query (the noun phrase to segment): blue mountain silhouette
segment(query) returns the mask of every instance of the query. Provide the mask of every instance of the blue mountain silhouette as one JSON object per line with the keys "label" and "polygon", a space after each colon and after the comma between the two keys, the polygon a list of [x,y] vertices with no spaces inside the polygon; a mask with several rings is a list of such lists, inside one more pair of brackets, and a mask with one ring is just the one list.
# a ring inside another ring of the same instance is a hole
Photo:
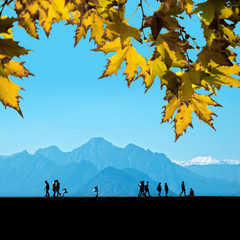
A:
{"label": "blue mountain silhouette", "polygon": [[138,192],[138,184],[140,180],[149,181],[150,193],[156,195],[156,187],[158,182],[162,182],[162,187],[167,181],[172,195],[180,193],[181,187],[181,183],[184,179],[187,192],[192,187],[197,195],[240,195],[240,187],[239,183],[226,181],[218,178],[209,178],[205,176],[201,176],[188,169],[175,164],[163,153],[154,153],[150,150],[146,150],[133,144],[129,144],[124,148],[116,147],[111,143],[102,138],[92,138],[86,143],[70,152],[62,152],[58,147],[54,146],[37,150],[34,154],[30,154],[26,151],[9,156],[0,157],[0,195],[16,195],[23,196],[44,195],[44,181],[48,179],[50,186],[53,180],[58,179],[61,184],[61,188],[66,187],[70,195],[95,195],[92,191],[95,185],[99,185],[99,195],[136,195]]}

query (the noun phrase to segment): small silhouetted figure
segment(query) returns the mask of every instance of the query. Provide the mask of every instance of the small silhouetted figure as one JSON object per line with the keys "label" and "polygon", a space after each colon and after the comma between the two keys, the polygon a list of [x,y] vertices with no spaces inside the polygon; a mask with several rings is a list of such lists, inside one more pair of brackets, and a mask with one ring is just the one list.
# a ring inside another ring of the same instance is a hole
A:
{"label": "small silhouetted figure", "polygon": [[145,193],[144,191],[144,195],[145,197],[148,193],[149,198],[151,196],[149,190],[149,182],[147,181],[144,187]]}
{"label": "small silhouetted figure", "polygon": [[161,196],[161,190],[162,190],[161,186],[161,182],[160,181],[157,187],[158,195],[159,196]]}
{"label": "small silhouetted figure", "polygon": [[54,182],[52,184],[53,197],[55,197],[56,191],[56,183],[55,185],[56,181],[55,179]]}
{"label": "small silhouetted figure", "polygon": [[139,191],[138,196],[144,196],[144,181],[139,181],[141,182],[137,185],[139,186]]}
{"label": "small silhouetted figure", "polygon": [[62,195],[63,193],[63,197],[64,199],[64,194],[68,193],[66,188],[63,188]]}
{"label": "small silhouetted figure", "polygon": [[164,186],[165,190],[165,193],[166,197],[167,197],[169,189],[167,183],[167,181]]}
{"label": "small silhouetted figure", "polygon": [[44,190],[46,191],[45,197],[49,197],[49,184],[46,180],[45,182],[45,186]]}
{"label": "small silhouetted figure", "polygon": [[62,195],[61,194],[59,191],[60,189],[60,183],[57,179],[56,181],[55,179],[56,184],[55,188],[56,186],[57,197]]}
{"label": "small silhouetted figure", "polygon": [[98,197],[98,186],[95,186],[93,190],[93,192],[97,193],[96,194],[96,197]]}
{"label": "small silhouetted figure", "polygon": [[194,191],[191,187],[190,190],[189,196],[194,196]]}
{"label": "small silhouetted figure", "polygon": [[181,192],[179,196],[181,196],[181,195],[183,192],[186,197],[186,193],[184,181],[182,181],[181,186],[182,191]]}

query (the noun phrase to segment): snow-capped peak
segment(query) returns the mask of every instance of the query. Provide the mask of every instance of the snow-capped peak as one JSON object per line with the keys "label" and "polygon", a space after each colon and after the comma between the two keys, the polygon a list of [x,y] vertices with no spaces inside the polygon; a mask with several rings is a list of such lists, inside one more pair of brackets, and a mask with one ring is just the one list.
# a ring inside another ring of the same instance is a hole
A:
{"label": "snow-capped peak", "polygon": [[206,156],[206,157],[199,156],[191,160],[185,161],[172,161],[175,163],[179,165],[184,167],[192,165],[202,165],[219,164],[240,164],[240,161],[236,160],[218,160],[214,159],[210,156]]}

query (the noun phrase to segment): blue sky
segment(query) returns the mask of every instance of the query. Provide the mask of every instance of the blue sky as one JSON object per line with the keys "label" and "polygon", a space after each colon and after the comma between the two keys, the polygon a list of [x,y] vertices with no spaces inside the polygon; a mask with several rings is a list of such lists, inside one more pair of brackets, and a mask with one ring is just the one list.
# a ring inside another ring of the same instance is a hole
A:
{"label": "blue sky", "polygon": [[[164,90],[160,91],[160,80],[156,78],[152,88],[145,94],[141,79],[134,82],[129,89],[123,75],[124,67],[123,65],[117,76],[98,80],[101,75],[107,62],[105,54],[89,51],[96,46],[87,40],[83,40],[74,48],[74,33],[75,27],[58,24],[54,24],[49,40],[40,28],[40,40],[36,40],[28,36],[23,29],[14,28],[14,39],[20,41],[20,45],[32,50],[28,55],[20,58],[21,61],[26,61],[25,66],[36,76],[27,78],[22,81],[18,79],[11,78],[27,91],[20,91],[22,98],[20,104],[24,117],[23,118],[14,110],[0,106],[0,155],[9,155],[26,149],[32,154],[39,148],[56,145],[63,151],[69,151],[88,141],[92,137],[103,137],[115,145],[124,147],[129,143],[133,143],[147,149],[158,152],[164,152],[171,160],[189,160],[197,156],[211,156],[217,159],[233,159],[240,160],[239,142],[240,130],[239,124],[240,112],[240,89],[235,88],[223,87],[215,99],[224,108],[211,108],[219,117],[214,119],[215,131],[194,116],[193,124],[194,129],[188,128],[186,133],[175,143],[173,124],[160,124],[162,117],[162,107],[167,103],[163,101]],[[202,35],[198,19],[186,19],[187,30],[197,38],[200,44],[204,42],[200,39]],[[138,21],[140,14],[140,8],[137,13],[130,21],[140,28]],[[129,17],[134,11],[137,4],[131,1],[130,5]],[[144,54],[149,55],[147,47],[143,45],[141,50]],[[152,15],[151,9],[145,7],[147,15]]]}

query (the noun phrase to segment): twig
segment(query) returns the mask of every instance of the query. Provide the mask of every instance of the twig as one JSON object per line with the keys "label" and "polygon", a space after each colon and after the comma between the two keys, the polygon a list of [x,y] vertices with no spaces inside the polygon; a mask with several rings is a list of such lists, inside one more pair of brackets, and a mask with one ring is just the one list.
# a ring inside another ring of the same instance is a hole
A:
{"label": "twig", "polygon": [[[187,58],[189,63],[193,61],[189,58],[189,56],[187,50],[185,51],[186,55]],[[180,31],[182,39],[185,40],[186,40],[183,35],[183,31],[182,30]],[[185,35],[186,37],[186,34],[184,31]]]}
{"label": "twig", "polygon": [[140,0],[140,2],[138,6],[142,7],[141,8],[142,14],[142,19],[141,28],[139,29],[141,29],[143,33],[144,41],[146,44],[151,55],[152,55],[152,52],[146,40],[147,40],[147,38],[145,34],[143,29],[144,23],[144,18],[146,17],[144,13],[143,5],[142,4],[142,0]]}
{"label": "twig", "polygon": [[9,4],[8,3],[8,0],[5,0],[3,4],[1,6],[0,16],[1,18],[5,5]]}
{"label": "twig", "polygon": [[141,7],[142,15],[142,19],[141,28],[139,29],[141,29],[143,33],[144,41],[147,39],[143,30],[144,20],[145,16],[146,17],[144,13],[143,5],[142,4],[142,0],[140,0],[140,2],[139,6]]}

